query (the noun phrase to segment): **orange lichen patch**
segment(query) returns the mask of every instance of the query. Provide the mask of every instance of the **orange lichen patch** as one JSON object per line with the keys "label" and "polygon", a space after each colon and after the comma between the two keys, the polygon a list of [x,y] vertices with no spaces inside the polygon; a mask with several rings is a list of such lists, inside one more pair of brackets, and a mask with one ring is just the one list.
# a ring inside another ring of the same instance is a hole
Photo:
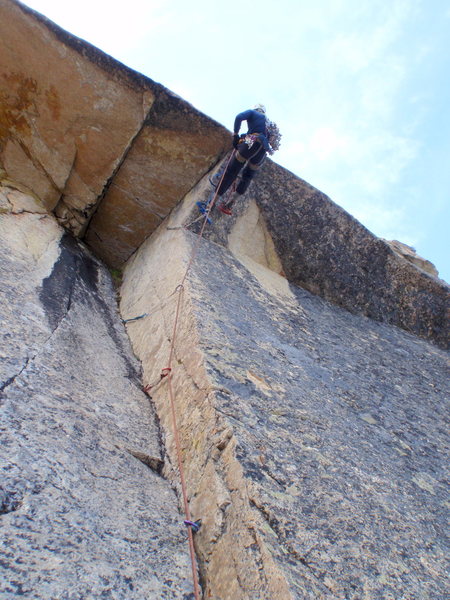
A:
{"label": "orange lichen patch", "polygon": [[36,112],[34,98],[38,91],[38,86],[36,80],[18,73],[11,73],[2,75],[4,89],[0,91],[0,140],[9,137],[15,133],[29,133],[30,129],[28,117]]}
{"label": "orange lichen patch", "polygon": [[61,105],[58,93],[56,88],[52,85],[49,89],[45,91],[45,95],[47,103],[51,113],[54,120],[58,120],[60,118],[61,110]]}

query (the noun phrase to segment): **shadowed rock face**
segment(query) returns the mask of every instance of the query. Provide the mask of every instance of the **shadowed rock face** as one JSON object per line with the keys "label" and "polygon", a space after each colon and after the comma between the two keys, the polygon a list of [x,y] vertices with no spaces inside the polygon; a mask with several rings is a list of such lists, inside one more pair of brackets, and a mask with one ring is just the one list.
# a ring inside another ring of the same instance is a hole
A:
{"label": "shadowed rock face", "polygon": [[117,313],[115,294],[106,268],[61,229],[34,199],[10,188],[0,188],[0,226],[1,248],[0,317],[2,336],[0,360],[0,412],[1,416],[0,475],[0,599],[9,600],[18,596],[35,600],[54,598],[78,599],[108,597],[129,599],[156,598],[188,598],[190,577],[183,530],[175,496],[167,482],[147,465],[158,467],[162,450],[153,411],[141,390],[139,366],[132,354]]}
{"label": "shadowed rock face", "polygon": [[168,93],[160,93],[127,155],[111,182],[99,207],[90,224],[85,237],[86,242],[109,264],[122,265],[163,220],[174,206],[179,202],[205,172],[217,162],[229,140],[225,130],[180,99]]}

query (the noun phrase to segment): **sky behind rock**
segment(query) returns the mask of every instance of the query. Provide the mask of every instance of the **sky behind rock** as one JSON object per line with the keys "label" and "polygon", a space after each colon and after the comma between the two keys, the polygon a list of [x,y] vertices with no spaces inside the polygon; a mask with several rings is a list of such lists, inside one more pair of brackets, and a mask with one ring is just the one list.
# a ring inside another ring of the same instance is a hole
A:
{"label": "sky behind rock", "polygon": [[80,0],[76,4],[52,0],[29,0],[25,2],[75,35],[85,39],[127,65],[167,87],[231,130],[235,114],[259,102],[266,104],[269,116],[282,130],[282,148],[272,158],[328,195],[378,236],[407,243],[436,265],[442,278],[450,282],[449,222],[450,212],[450,79],[450,5],[447,0],[292,0],[213,3],[208,0],[130,0],[116,4],[102,0]]}

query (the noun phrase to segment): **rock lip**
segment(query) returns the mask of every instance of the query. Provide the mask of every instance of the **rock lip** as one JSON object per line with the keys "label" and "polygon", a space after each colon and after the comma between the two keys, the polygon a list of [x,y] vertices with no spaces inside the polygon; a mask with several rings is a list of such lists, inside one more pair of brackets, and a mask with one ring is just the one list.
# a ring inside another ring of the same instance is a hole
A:
{"label": "rock lip", "polygon": [[434,264],[420,256],[419,256],[414,248],[396,240],[383,240],[392,248],[397,255],[402,256],[406,260],[417,267],[417,268],[434,277],[438,278],[439,273]]}
{"label": "rock lip", "polygon": [[0,167],[8,178],[24,185],[41,199],[49,211],[53,211],[62,225],[78,237],[84,237],[96,253],[110,265],[120,266],[192,187],[217,161],[229,147],[230,135],[226,129],[163,86],[125,66],[88,43],[68,33],[41,15],[13,0],[0,0],[0,35],[4,44],[0,59]]}
{"label": "rock lip", "polygon": [[[12,0],[0,0],[0,30],[5,50],[0,57],[0,178],[18,182],[38,197],[70,232],[83,239],[106,264],[120,268],[191,190],[202,184],[230,147],[230,135],[226,129],[159,84],[129,69],[89,44],[66,32],[40,15]],[[402,254],[371,233],[325,195],[269,159],[249,190],[248,197],[260,211],[265,237],[273,247],[264,249],[281,263],[277,268],[289,281],[347,309],[397,326],[444,347],[448,346],[448,285],[425,272],[429,267],[410,253]],[[231,223],[217,227],[210,237],[226,245],[244,236],[247,225],[241,222],[241,233],[228,239]]]}

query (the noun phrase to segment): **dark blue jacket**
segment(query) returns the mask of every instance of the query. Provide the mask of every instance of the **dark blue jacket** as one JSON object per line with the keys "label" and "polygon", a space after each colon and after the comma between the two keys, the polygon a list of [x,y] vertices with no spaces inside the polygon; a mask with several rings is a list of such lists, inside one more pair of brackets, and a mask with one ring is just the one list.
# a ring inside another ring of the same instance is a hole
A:
{"label": "dark blue jacket", "polygon": [[265,115],[258,111],[250,109],[238,114],[235,119],[234,126],[234,133],[238,135],[243,120],[247,121],[248,129],[247,133],[252,134],[259,133],[258,139],[266,151],[270,151],[269,141],[268,143],[266,128],[266,119]]}
{"label": "dark blue jacket", "polygon": [[238,135],[241,125],[242,121],[247,121],[248,129],[248,134],[257,133],[266,134],[266,120],[265,115],[255,110],[250,109],[240,113],[236,116],[234,124],[234,133]]}

